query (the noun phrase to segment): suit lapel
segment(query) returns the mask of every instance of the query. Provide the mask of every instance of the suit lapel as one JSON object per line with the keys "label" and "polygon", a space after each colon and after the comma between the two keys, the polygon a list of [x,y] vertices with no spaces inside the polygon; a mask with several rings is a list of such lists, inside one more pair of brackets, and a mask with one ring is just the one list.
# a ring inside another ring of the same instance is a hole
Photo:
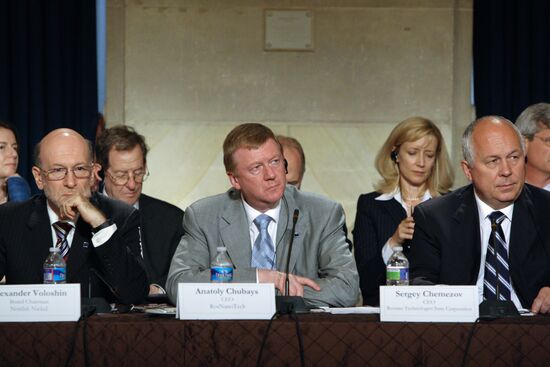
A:
{"label": "suit lapel", "polygon": [[476,281],[479,271],[481,252],[481,239],[479,217],[472,184],[468,188],[463,191],[459,201],[459,205],[453,215],[454,224],[451,229],[454,249],[457,249],[456,254],[461,254],[465,258],[471,257],[475,265],[471,270],[470,279]]}
{"label": "suit lapel", "polygon": [[89,265],[88,262],[89,253],[92,249],[93,245],[91,241],[91,228],[86,222],[79,218],[76,224],[75,231],[68,254],[67,265],[68,270],[71,275],[79,274],[83,274],[82,268]]}
{"label": "suit lapel", "polygon": [[526,257],[531,251],[532,247],[536,244],[538,231],[534,224],[536,216],[533,212],[534,207],[529,194],[527,187],[524,187],[522,193],[516,201],[514,205],[509,245],[509,258],[511,272],[515,269],[520,269]]}
{"label": "suit lapel", "polygon": [[[50,247],[54,246],[51,226],[47,209],[46,198],[42,195],[35,197],[34,207],[28,219],[27,224],[32,234],[31,237],[33,242],[29,248],[33,248],[31,251],[35,254],[30,254],[30,256],[40,256],[43,260],[48,256]],[[41,274],[42,270],[40,268],[39,273]],[[42,275],[39,275],[40,280]]]}
{"label": "suit lapel", "polygon": [[246,212],[240,199],[232,199],[222,214],[218,222],[220,237],[220,241],[227,249],[228,254],[236,268],[249,268],[252,254],[250,234],[249,233],[249,227]]}
{"label": "suit lapel", "polygon": [[[297,204],[294,199],[286,189],[285,193],[281,201],[281,208],[277,230],[277,246],[276,244],[277,270],[282,271],[282,272],[286,271],[286,265],[292,232],[294,210],[298,208]],[[303,247],[300,240],[304,237],[303,229],[303,223],[307,223],[306,215],[308,213],[300,212],[296,225],[295,236],[289,263],[289,272],[294,274],[294,269],[298,258],[302,257]]]}
{"label": "suit lapel", "polygon": [[[143,256],[144,260],[149,261],[149,252],[153,253],[155,251],[149,248],[148,243],[148,236],[149,232],[146,223],[150,223],[153,221],[154,211],[152,210],[148,210],[149,204],[148,197],[141,193],[139,201],[139,213],[140,223],[139,232],[140,230],[141,251],[143,252]],[[147,251],[147,256],[145,255]]]}
{"label": "suit lapel", "polygon": [[394,199],[390,200],[386,200],[382,201],[378,200],[380,202],[381,208],[386,211],[390,216],[396,223],[400,223],[405,217],[406,219],[406,212],[402,205],[397,201],[397,200]]}

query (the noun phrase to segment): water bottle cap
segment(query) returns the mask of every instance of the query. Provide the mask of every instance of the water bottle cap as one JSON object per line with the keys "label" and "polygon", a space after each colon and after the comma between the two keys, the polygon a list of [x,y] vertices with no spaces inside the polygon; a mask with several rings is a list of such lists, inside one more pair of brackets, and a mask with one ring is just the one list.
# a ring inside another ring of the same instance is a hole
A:
{"label": "water bottle cap", "polygon": [[49,250],[49,252],[60,252],[60,248],[55,247],[51,247]]}
{"label": "water bottle cap", "polygon": [[394,246],[393,249],[395,251],[403,251],[403,247],[401,246]]}
{"label": "water bottle cap", "polygon": [[228,250],[227,249],[225,246],[219,246],[218,248],[217,246],[217,251],[220,252],[220,251],[224,252]]}

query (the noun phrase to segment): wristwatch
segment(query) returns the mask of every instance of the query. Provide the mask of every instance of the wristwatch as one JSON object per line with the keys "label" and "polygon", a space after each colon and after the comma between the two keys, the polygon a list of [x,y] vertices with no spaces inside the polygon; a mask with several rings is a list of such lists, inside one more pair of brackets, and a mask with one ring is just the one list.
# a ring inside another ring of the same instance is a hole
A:
{"label": "wristwatch", "polygon": [[112,225],[113,223],[114,222],[110,219],[107,219],[107,220],[98,226],[91,229],[92,234],[95,234],[103,229],[104,229]]}

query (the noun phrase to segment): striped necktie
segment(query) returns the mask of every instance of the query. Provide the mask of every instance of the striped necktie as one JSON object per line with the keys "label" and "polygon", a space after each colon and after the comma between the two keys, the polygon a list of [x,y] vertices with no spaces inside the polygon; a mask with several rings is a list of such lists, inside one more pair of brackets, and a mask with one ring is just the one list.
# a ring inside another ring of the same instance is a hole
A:
{"label": "striped necktie", "polygon": [[489,215],[492,228],[486,255],[484,282],[484,298],[488,300],[496,300],[499,293],[499,300],[510,300],[511,292],[511,286],[508,259],[508,249],[501,225],[502,221],[507,217],[499,211],[495,211]]}
{"label": "striped necktie", "polygon": [[268,226],[272,218],[265,214],[261,214],[253,220],[259,230],[259,234],[254,244],[251,261],[251,267],[262,269],[275,269],[275,254],[273,242],[268,232]]}
{"label": "striped necktie", "polygon": [[53,223],[53,227],[55,231],[57,239],[56,243],[56,247],[60,249],[60,253],[66,261],[69,248],[68,242],[67,240],[67,236],[73,227],[70,223],[58,221],[58,222]]}

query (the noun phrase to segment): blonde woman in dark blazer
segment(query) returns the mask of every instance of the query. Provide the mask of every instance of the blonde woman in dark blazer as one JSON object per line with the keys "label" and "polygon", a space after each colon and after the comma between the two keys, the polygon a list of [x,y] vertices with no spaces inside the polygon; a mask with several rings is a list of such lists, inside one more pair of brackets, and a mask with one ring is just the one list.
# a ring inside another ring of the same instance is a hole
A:
{"label": "blonde woman in dark blazer", "polygon": [[408,241],[412,239],[414,231],[414,222],[411,216],[415,206],[424,201],[448,192],[453,183],[454,176],[449,163],[449,159],[442,134],[434,122],[422,117],[413,117],[400,122],[392,131],[378,153],[375,162],[376,167],[382,178],[375,187],[375,192],[361,195],[358,200],[357,211],[353,233],[355,250],[355,257],[360,278],[360,284],[364,305],[379,305],[379,286],[385,284],[385,266],[395,246],[403,246],[406,252]]}

